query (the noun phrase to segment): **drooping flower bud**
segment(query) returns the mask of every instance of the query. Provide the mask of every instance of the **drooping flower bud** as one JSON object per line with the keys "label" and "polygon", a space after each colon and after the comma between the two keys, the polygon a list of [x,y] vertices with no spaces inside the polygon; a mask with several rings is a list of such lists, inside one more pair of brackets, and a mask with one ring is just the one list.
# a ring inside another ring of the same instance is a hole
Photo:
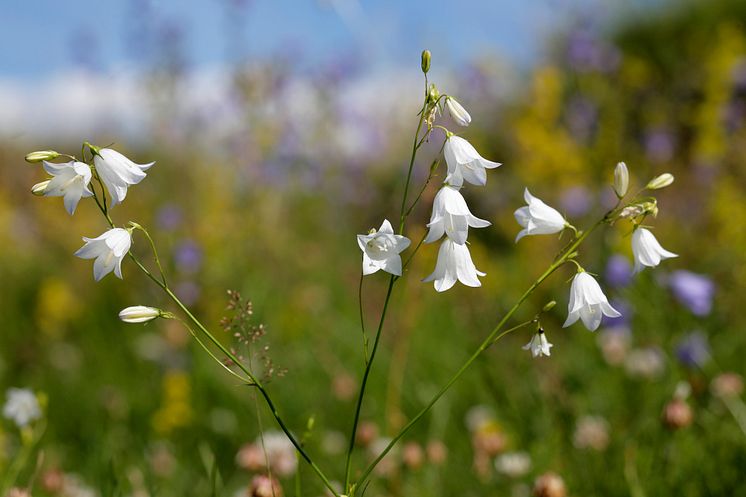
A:
{"label": "drooping flower bud", "polygon": [[614,173],[614,190],[618,198],[622,199],[621,198],[625,196],[628,190],[629,184],[629,174],[627,166],[624,162],[619,162],[616,167]]}
{"label": "drooping flower bud", "polygon": [[542,307],[542,312],[547,312],[554,308],[556,304],[556,302],[557,301],[553,300],[544,305],[543,309]]}
{"label": "drooping flower bud", "polygon": [[119,313],[119,317],[123,322],[130,323],[142,323],[150,321],[159,317],[163,314],[161,310],[156,308],[144,306],[132,306],[124,309]]}
{"label": "drooping flower bud", "polygon": [[36,163],[44,161],[52,160],[58,158],[61,154],[55,151],[49,150],[45,150],[43,151],[38,151],[32,152],[26,155],[25,160],[30,163]]}
{"label": "drooping flower bud", "polygon": [[421,55],[421,68],[424,74],[426,74],[429,72],[431,61],[431,52],[428,50],[423,50],[422,54]]}
{"label": "drooping flower bud", "polygon": [[655,190],[664,188],[670,185],[674,182],[674,176],[669,173],[664,173],[652,179],[645,187],[650,190]]}
{"label": "drooping flower bud", "polygon": [[471,121],[471,116],[461,104],[456,100],[452,97],[448,96],[446,99],[446,106],[450,114],[456,122],[458,124],[465,127],[469,125]]}
{"label": "drooping flower bud", "polygon": [[34,184],[31,189],[31,193],[34,195],[39,196],[44,196],[45,192],[51,181],[52,180],[47,180],[42,182]]}

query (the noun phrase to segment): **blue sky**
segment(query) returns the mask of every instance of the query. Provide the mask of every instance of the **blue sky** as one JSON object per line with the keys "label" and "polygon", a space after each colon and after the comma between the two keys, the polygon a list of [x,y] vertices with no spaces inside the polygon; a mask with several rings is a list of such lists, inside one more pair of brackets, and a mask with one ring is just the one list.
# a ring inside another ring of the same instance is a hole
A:
{"label": "blue sky", "polygon": [[181,32],[183,48],[189,67],[220,65],[242,56],[254,58],[270,57],[279,52],[298,54],[298,63],[311,66],[329,61],[340,55],[365,57],[370,67],[397,65],[417,59],[423,46],[431,49],[441,63],[452,65],[486,53],[501,55],[520,65],[533,61],[543,46],[547,33],[587,12],[609,13],[609,0],[493,0],[489,1],[323,0],[3,0],[0,5],[0,78],[39,79],[69,69],[74,62],[83,62],[98,71],[111,71],[121,67],[138,68],[152,55],[152,47],[162,45],[160,38],[169,32]]}

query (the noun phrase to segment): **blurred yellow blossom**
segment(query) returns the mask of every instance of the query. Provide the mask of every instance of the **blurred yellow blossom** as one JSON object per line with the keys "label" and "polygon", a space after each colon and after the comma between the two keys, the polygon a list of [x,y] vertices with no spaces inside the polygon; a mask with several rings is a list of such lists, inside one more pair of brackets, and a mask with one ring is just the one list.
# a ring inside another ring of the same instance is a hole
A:
{"label": "blurred yellow blossom", "polygon": [[169,371],[165,375],[162,381],[162,387],[163,395],[161,407],[156,411],[151,420],[152,425],[155,431],[160,435],[166,436],[178,429],[189,426],[193,418],[193,411],[190,403],[191,395],[191,387],[188,376],[185,372],[179,371]]}

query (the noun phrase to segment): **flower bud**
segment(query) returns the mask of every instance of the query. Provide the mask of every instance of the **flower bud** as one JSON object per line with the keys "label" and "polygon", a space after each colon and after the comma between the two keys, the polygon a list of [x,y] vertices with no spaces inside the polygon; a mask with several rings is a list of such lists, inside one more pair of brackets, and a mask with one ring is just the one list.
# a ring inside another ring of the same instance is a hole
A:
{"label": "flower bud", "polygon": [[669,173],[664,173],[652,179],[645,187],[650,190],[655,190],[664,188],[672,184],[674,180],[674,176]]}
{"label": "flower bud", "polygon": [[629,173],[626,164],[623,162],[619,162],[616,167],[614,173],[614,182],[613,187],[616,194],[619,199],[625,196],[628,190],[629,184]]}
{"label": "flower bud", "polygon": [[453,118],[459,125],[464,127],[469,125],[471,121],[471,116],[461,104],[449,95],[446,99],[446,106],[450,114]]}
{"label": "flower bud", "polygon": [[123,322],[130,323],[142,323],[150,321],[159,317],[162,315],[162,311],[156,308],[144,306],[132,306],[124,309],[119,313],[119,317]]}
{"label": "flower bud", "polygon": [[45,193],[46,189],[50,183],[51,180],[47,180],[36,184],[32,186],[31,191],[32,194],[38,196],[43,196]]}
{"label": "flower bud", "polygon": [[426,74],[429,72],[431,61],[431,52],[428,50],[423,50],[422,54],[421,55],[421,67],[424,74]]}
{"label": "flower bud", "polygon": [[25,156],[25,160],[30,163],[36,163],[47,160],[52,160],[60,156],[61,154],[55,151],[49,150],[43,151],[37,151],[29,153]]}
{"label": "flower bud", "polygon": [[544,305],[543,309],[542,307],[542,312],[547,312],[551,310],[556,305],[556,301],[553,300]]}

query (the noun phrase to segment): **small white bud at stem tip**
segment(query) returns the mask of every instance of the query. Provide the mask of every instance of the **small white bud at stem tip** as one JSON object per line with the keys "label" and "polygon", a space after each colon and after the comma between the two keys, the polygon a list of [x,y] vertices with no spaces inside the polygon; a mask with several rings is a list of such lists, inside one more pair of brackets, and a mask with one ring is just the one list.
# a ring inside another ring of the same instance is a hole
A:
{"label": "small white bud at stem tip", "polygon": [[50,183],[51,180],[47,180],[36,184],[32,186],[31,191],[32,194],[38,196],[43,196],[45,193],[46,189]]}
{"label": "small white bud at stem tip", "polygon": [[156,308],[144,306],[132,306],[124,309],[119,313],[119,317],[123,322],[130,323],[142,323],[150,321],[159,317],[163,314],[161,310]]}
{"label": "small white bud at stem tip", "polygon": [[55,151],[49,150],[43,151],[37,151],[29,153],[25,156],[25,160],[30,163],[36,163],[41,162],[47,160],[52,160],[58,158],[61,154]]}
{"label": "small white bud at stem tip", "polygon": [[628,190],[629,184],[629,174],[627,166],[624,162],[619,162],[616,167],[614,173],[614,182],[613,187],[616,194],[619,199],[625,196]]}
{"label": "small white bud at stem tip", "polygon": [[674,176],[669,173],[664,173],[652,179],[645,187],[650,190],[655,190],[664,188],[670,185],[674,182]]}

